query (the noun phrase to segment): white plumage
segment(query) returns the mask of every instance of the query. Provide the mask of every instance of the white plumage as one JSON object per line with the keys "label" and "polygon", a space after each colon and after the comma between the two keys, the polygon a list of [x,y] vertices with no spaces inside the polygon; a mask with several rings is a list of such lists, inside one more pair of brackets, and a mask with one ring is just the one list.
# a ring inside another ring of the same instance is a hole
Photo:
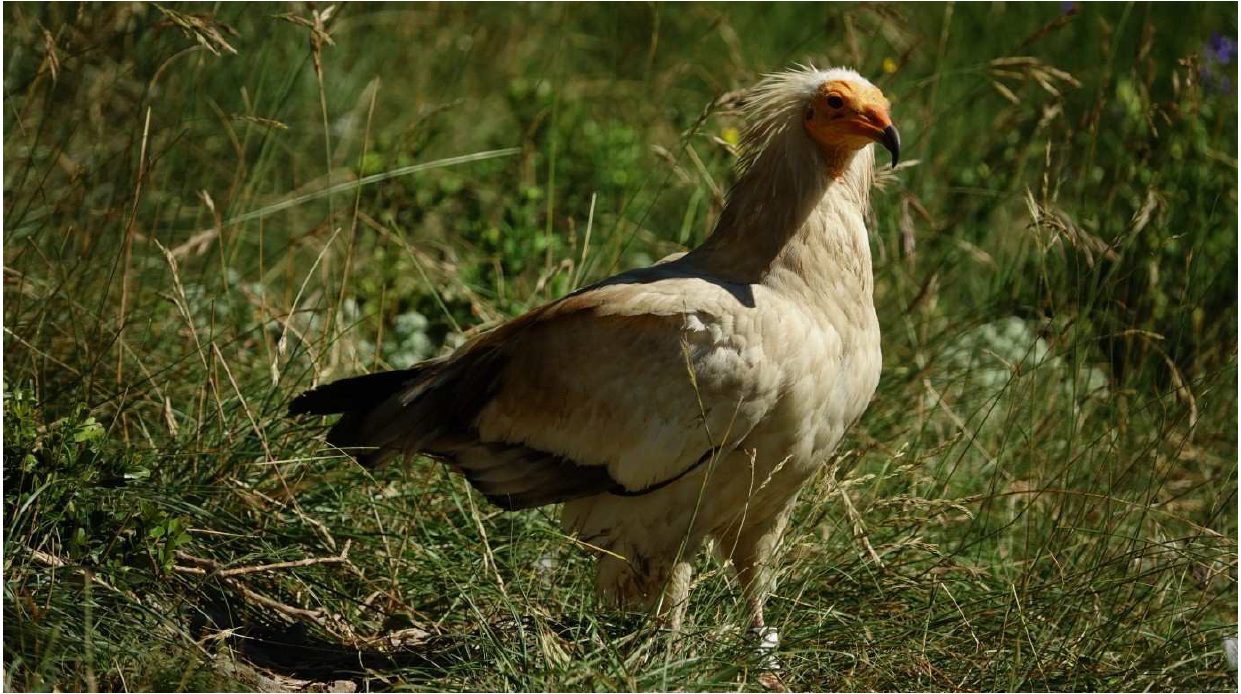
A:
{"label": "white plumage", "polygon": [[799,489],[863,413],[878,383],[881,364],[879,329],[872,301],[872,269],[865,219],[875,164],[870,142],[882,142],[897,158],[900,142],[881,92],[852,70],[804,68],[767,77],[750,94],[740,174],[714,232],[702,246],[676,259],[623,273],[530,312],[471,341],[451,355],[404,370],[348,379],[304,393],[290,406],[291,413],[345,413],[327,439],[372,464],[405,453],[422,453],[450,463],[494,503],[512,509],[565,501],[562,524],[585,542],[608,551],[599,555],[598,589],[628,605],[659,605],[671,626],[679,626],[688,595],[691,562],[705,538],[714,537],[721,555],[733,562],[745,591],[755,627],[763,627],[762,605],[769,590],[775,549]]}

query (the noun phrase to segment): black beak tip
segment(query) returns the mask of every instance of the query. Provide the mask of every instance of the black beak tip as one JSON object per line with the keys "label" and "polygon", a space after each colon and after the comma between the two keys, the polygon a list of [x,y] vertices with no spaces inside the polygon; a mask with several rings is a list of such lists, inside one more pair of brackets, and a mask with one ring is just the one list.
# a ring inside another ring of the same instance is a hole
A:
{"label": "black beak tip", "polygon": [[885,148],[891,153],[892,159],[891,165],[894,167],[899,163],[900,157],[901,142],[899,133],[894,125],[885,126],[882,142]]}

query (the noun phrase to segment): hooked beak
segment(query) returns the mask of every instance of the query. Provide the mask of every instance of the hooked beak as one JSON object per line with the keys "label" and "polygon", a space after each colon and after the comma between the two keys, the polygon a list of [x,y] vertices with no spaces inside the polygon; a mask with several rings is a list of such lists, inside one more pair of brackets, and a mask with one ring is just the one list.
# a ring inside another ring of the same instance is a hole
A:
{"label": "hooked beak", "polygon": [[900,157],[901,142],[899,133],[894,125],[890,124],[883,129],[883,135],[880,141],[883,145],[890,153],[892,157],[891,165],[894,167],[899,163]]}

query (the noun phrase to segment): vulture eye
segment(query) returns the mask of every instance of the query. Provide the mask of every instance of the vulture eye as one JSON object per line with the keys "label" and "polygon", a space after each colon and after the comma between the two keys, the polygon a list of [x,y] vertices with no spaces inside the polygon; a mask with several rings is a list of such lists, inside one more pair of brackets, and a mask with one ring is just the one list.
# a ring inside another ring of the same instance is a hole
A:
{"label": "vulture eye", "polygon": [[835,95],[830,95],[827,100],[827,104],[834,109],[838,109],[843,107],[844,103],[843,99],[839,96]]}

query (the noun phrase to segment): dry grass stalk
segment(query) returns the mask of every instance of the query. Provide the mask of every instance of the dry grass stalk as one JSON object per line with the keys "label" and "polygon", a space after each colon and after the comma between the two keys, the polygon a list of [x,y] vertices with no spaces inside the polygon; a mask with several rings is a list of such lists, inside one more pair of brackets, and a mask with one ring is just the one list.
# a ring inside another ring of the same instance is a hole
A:
{"label": "dry grass stalk", "polygon": [[338,563],[352,566],[345,555],[267,565],[224,570],[213,560],[195,556],[178,550],[174,555],[181,563],[174,565],[173,570],[179,573],[218,579],[221,584],[236,592],[248,601],[293,619],[310,621],[347,643],[356,644],[362,642],[345,619],[324,609],[308,609],[286,604],[255,591],[235,576],[261,571],[284,569],[317,564]]}
{"label": "dry grass stalk", "polygon": [[188,36],[196,40],[198,44],[210,51],[217,56],[221,56],[221,50],[232,54],[238,54],[236,50],[226,41],[221,31],[235,37],[239,34],[230,26],[218,21],[213,17],[185,14],[165,7],[155,2],[156,7],[162,12],[165,18],[165,25],[175,26],[180,29]]}

